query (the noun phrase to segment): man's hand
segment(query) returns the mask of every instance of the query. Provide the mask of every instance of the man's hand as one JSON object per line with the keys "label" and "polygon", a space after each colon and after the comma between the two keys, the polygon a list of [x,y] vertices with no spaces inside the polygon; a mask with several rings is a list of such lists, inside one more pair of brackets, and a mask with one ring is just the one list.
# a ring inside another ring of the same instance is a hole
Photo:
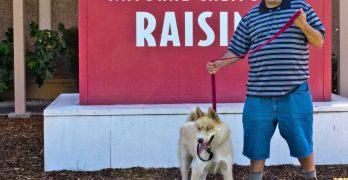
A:
{"label": "man's hand", "polygon": [[322,34],[317,30],[312,27],[307,21],[307,16],[302,9],[300,9],[301,13],[299,17],[295,20],[295,24],[302,30],[306,37],[309,43],[317,47],[322,47],[324,43],[324,40]]}
{"label": "man's hand", "polygon": [[[214,62],[208,62],[207,65],[207,69],[209,74],[214,74],[216,73],[222,68],[235,63],[236,62],[240,60],[238,58],[234,58],[237,56],[229,51],[227,51],[221,58],[221,59],[225,59],[227,60],[218,60]],[[227,58],[232,58],[230,59],[226,59]]]}
{"label": "man's hand", "polygon": [[307,20],[307,16],[303,10],[302,8],[298,11],[301,11],[301,13],[299,17],[297,17],[297,19],[295,21],[295,25],[299,27],[301,29],[303,29],[307,24],[308,26]]}
{"label": "man's hand", "polygon": [[207,65],[207,69],[209,74],[214,74],[218,72],[223,66],[224,68],[224,64],[223,60],[218,60],[214,62],[208,62]]}

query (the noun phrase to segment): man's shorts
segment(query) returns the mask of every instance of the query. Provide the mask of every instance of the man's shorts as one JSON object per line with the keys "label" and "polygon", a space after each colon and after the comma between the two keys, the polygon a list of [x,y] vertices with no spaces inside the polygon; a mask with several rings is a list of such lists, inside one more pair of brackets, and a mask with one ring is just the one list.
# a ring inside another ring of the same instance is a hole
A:
{"label": "man's shorts", "polygon": [[244,106],[243,117],[244,143],[243,154],[251,160],[264,160],[270,158],[270,141],[278,124],[281,136],[285,139],[289,147],[291,157],[304,158],[309,156],[313,151],[313,107],[311,94],[307,82],[305,82],[299,86],[292,92],[288,95],[281,97],[258,97],[248,96]]}

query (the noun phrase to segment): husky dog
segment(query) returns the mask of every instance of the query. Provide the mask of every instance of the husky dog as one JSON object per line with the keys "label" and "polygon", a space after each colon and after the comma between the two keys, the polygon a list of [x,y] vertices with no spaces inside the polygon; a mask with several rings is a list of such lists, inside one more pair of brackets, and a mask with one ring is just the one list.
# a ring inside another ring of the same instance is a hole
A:
{"label": "husky dog", "polygon": [[204,180],[209,173],[214,174],[218,173],[222,174],[225,180],[233,180],[232,167],[232,144],[230,138],[230,129],[220,119],[214,110],[210,108],[209,109],[207,114],[202,111],[198,106],[195,111],[191,112],[188,119],[180,129],[179,148],[180,169],[183,180],[188,180],[189,170],[193,160],[191,180]]}

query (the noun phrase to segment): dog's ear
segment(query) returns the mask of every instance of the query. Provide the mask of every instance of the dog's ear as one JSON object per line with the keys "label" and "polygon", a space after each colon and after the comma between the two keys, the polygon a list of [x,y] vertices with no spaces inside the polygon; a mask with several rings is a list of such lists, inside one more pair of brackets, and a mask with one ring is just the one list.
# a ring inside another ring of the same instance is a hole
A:
{"label": "dog's ear", "polygon": [[203,111],[198,107],[196,107],[196,109],[195,113],[197,117],[197,119],[205,115]]}
{"label": "dog's ear", "polygon": [[219,118],[216,112],[211,108],[209,108],[208,111],[208,117],[215,120],[219,121]]}
{"label": "dog's ear", "polygon": [[195,121],[201,117],[205,115],[203,111],[198,107],[196,107],[195,111],[190,113],[188,119],[188,121]]}

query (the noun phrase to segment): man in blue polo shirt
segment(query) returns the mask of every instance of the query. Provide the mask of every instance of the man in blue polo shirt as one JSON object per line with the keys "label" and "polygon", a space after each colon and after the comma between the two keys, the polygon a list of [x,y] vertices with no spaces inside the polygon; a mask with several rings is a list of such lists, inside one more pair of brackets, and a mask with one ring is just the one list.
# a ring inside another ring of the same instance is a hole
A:
{"label": "man in blue polo shirt", "polygon": [[[243,150],[243,154],[251,160],[251,170],[250,179],[261,179],[265,161],[270,155],[270,142],[276,127],[278,125],[281,136],[285,139],[289,146],[291,156],[298,158],[302,166],[306,179],[316,179],[316,174],[313,153],[313,112],[312,99],[307,82],[309,75],[308,58],[309,60],[308,43],[317,47],[322,47],[325,35],[325,31],[322,23],[310,5],[302,0],[263,0],[260,4],[251,9],[242,19],[228,47],[228,51],[222,58],[240,56],[256,48],[269,39],[281,29],[297,10],[302,10],[301,14],[296,20],[294,25],[288,29],[276,39],[260,50],[250,55],[248,62],[250,66],[249,76],[247,84],[247,96],[243,112],[244,145]],[[222,68],[239,61],[231,58],[231,60],[222,60],[207,64],[208,73],[213,74],[217,72]]]}

